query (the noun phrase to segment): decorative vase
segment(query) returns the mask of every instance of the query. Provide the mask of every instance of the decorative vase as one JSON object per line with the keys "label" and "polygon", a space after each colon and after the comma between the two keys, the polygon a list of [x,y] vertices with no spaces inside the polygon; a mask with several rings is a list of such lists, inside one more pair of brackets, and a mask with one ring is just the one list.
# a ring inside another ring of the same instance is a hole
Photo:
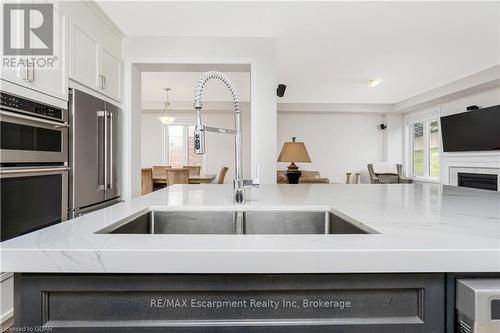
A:
{"label": "decorative vase", "polygon": [[355,183],[357,184],[361,184],[361,173],[355,173]]}
{"label": "decorative vase", "polygon": [[351,180],[351,174],[353,173],[347,172],[346,175],[346,184],[350,184],[352,183]]}

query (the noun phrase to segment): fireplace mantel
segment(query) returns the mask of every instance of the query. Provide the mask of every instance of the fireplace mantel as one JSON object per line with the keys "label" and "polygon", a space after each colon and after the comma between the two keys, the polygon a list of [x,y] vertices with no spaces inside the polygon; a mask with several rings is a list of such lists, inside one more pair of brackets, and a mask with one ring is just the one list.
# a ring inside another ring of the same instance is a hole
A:
{"label": "fireplace mantel", "polygon": [[[449,153],[443,153],[442,158],[442,162],[441,177],[443,184],[452,185],[458,185],[458,172],[468,173],[491,174],[497,174],[500,180],[500,152],[494,151],[496,152],[471,152]],[[500,191],[500,185],[498,190]]]}

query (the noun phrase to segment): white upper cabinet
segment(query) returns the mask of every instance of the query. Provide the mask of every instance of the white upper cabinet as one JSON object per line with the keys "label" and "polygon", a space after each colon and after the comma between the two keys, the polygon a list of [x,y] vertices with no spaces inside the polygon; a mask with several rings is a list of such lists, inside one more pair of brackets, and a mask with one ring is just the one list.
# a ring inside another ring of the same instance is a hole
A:
{"label": "white upper cabinet", "polygon": [[117,101],[121,101],[122,79],[121,46],[121,38],[112,27],[112,23],[104,15],[94,3],[90,2],[63,2],[62,5],[66,14],[71,18],[70,23],[69,78],[99,93],[107,96]]}
{"label": "white upper cabinet", "polygon": [[121,69],[122,65],[120,61],[107,50],[105,48],[101,48],[100,77],[101,83],[101,88],[103,93],[116,100],[121,100],[121,84],[122,80]]}
{"label": "white upper cabinet", "polygon": [[[48,56],[26,55],[26,58],[34,58],[35,62],[31,59],[26,62],[27,66],[21,65],[17,66],[12,69],[8,69],[2,67],[1,77],[3,79],[58,98],[63,100],[67,100],[67,79],[68,73],[67,68],[68,30],[67,17],[61,14],[57,5],[54,5],[53,18],[53,39],[53,55]],[[29,16],[33,19],[37,19],[37,16]],[[32,25],[36,25],[35,21]]]}
{"label": "white upper cabinet", "polygon": [[56,10],[54,13],[54,38],[57,38],[57,42],[54,43],[55,49],[54,51],[56,59],[54,68],[50,69],[39,68],[35,66],[32,70],[32,74],[29,76],[28,83],[28,87],[32,87],[34,89],[52,96],[67,100],[67,78],[68,74],[67,67],[68,65],[67,60],[68,38],[68,30],[67,17],[63,16]]}
{"label": "white upper cabinet", "polygon": [[98,79],[99,71],[99,46],[98,42],[88,35],[76,25],[71,25],[70,50],[71,57],[70,62],[70,69],[69,76],[80,83],[94,89],[99,89]]}

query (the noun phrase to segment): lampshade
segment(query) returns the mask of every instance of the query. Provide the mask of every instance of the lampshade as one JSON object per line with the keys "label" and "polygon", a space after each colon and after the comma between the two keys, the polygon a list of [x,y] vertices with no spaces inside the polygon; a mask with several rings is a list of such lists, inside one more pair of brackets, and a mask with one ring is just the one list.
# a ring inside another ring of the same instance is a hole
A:
{"label": "lampshade", "polygon": [[303,142],[295,142],[295,138],[291,138],[294,140],[292,142],[288,142],[284,143],[282,149],[278,158],[278,162],[312,162],[306,148]]}
{"label": "lampshade", "polygon": [[165,125],[169,125],[171,124],[175,121],[175,117],[165,116],[161,116],[157,118]]}

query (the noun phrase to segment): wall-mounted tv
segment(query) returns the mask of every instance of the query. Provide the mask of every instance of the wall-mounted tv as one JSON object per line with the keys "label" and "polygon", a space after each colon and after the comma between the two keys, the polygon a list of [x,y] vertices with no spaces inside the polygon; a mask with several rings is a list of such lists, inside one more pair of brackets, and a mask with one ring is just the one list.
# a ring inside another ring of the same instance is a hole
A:
{"label": "wall-mounted tv", "polygon": [[443,152],[449,152],[472,151],[485,151],[500,150],[500,105],[497,105],[472,111],[441,117],[441,127],[443,146]]}

